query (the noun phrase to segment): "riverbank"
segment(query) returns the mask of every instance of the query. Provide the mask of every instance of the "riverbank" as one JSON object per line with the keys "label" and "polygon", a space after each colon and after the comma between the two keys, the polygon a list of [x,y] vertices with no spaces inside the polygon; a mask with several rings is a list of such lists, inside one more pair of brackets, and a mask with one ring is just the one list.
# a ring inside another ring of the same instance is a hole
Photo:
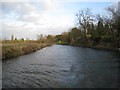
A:
{"label": "riverbank", "polygon": [[27,54],[34,52],[48,46],[53,45],[49,43],[44,43],[30,42],[23,42],[21,43],[3,43],[2,46],[2,60],[8,59],[16,57]]}
{"label": "riverbank", "polygon": [[58,41],[60,42],[56,42],[55,44],[60,45],[69,45],[69,43],[65,42],[64,42]]}
{"label": "riverbank", "polygon": [[74,44],[70,44],[66,42],[63,42],[59,41],[61,42],[57,42],[54,44],[61,45],[68,45],[81,47],[90,48],[96,49],[107,50],[117,51],[120,52],[120,48],[116,48],[112,47],[99,44],[97,45],[90,45],[88,42],[88,45],[81,44],[83,45],[77,44],[72,45]]}
{"label": "riverbank", "polygon": [[[120,52],[120,48],[107,47],[97,46],[93,46],[89,47],[86,48],[90,48],[103,50],[108,50]],[[85,47],[87,46],[83,46],[81,47]]]}

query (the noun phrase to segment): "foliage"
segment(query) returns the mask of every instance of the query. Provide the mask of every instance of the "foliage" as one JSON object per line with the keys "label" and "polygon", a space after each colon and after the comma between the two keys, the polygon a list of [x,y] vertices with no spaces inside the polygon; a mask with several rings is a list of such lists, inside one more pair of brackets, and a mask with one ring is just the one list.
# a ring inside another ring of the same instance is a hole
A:
{"label": "foliage", "polygon": [[[99,15],[96,16],[97,22],[96,22],[94,17],[92,16],[94,16],[89,8],[83,9],[82,9],[76,14],[79,25],[79,27],[75,27],[71,28],[72,29],[68,32],[65,32],[59,35],[55,35],[56,41],[62,41],[60,42],[57,42],[57,44],[62,44],[64,43],[60,43],[62,42],[66,42],[70,44],[71,45],[85,45],[83,46],[91,45],[95,45],[96,42],[96,45],[100,44],[101,42],[113,44],[113,45],[109,45],[111,46],[115,46],[116,48],[120,48],[120,14],[118,14],[118,9],[115,8],[117,7],[114,7],[110,8],[112,7],[108,8],[108,11],[111,12],[112,16],[112,18],[107,17]],[[115,43],[117,45],[114,45]]]}

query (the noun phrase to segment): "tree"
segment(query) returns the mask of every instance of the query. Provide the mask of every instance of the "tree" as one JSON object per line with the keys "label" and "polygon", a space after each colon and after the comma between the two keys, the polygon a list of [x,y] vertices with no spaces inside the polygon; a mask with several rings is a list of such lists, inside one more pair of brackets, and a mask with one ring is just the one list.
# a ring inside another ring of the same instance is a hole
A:
{"label": "tree", "polygon": [[47,38],[48,39],[53,39],[53,36],[52,35],[48,35]]}
{"label": "tree", "polygon": [[17,40],[17,38],[14,39]]}
{"label": "tree", "polygon": [[82,10],[78,11],[77,16],[76,14],[80,27],[81,25],[81,29],[83,29],[85,34],[85,38],[88,30],[88,24],[92,23],[94,21],[92,13],[90,9],[88,8],[84,8],[86,9],[80,9]]}
{"label": "tree", "polygon": [[24,41],[24,38],[21,38],[21,41]]}
{"label": "tree", "polygon": [[39,34],[41,35],[37,35],[37,41],[43,43],[45,40],[44,36],[42,35],[44,34]]}
{"label": "tree", "polygon": [[120,8],[120,2],[118,2],[118,6],[116,7],[117,6],[108,7],[107,9],[112,15],[111,23],[112,27],[112,28],[114,31],[114,36],[116,39],[115,40],[117,44],[117,47],[120,48],[120,11],[119,6]]}
{"label": "tree", "polygon": [[96,30],[98,31],[99,35],[103,36],[102,35],[102,33],[104,29],[104,27],[102,21],[98,21],[98,24]]}
{"label": "tree", "polygon": [[61,41],[61,39],[62,35],[57,35],[55,36],[56,40],[57,41]]}
{"label": "tree", "polygon": [[75,44],[74,45],[78,43],[80,43],[80,42],[82,38],[81,37],[83,36],[81,30],[77,29],[79,28],[74,27],[74,29],[73,27],[69,33],[69,36],[71,44]]}
{"label": "tree", "polygon": [[14,39],[14,35],[12,33],[11,37],[11,41],[15,40]]}
{"label": "tree", "polygon": [[69,37],[68,32],[63,32],[61,35],[61,39],[64,43],[65,42],[69,43],[70,41]]}
{"label": "tree", "polygon": [[48,35],[46,39],[46,42],[51,43],[53,43],[55,40],[55,36],[51,35]]}
{"label": "tree", "polygon": [[95,42],[99,42],[100,41],[103,34],[104,27],[102,21],[100,19],[100,22],[99,20],[96,28],[93,32],[92,34],[92,38]]}

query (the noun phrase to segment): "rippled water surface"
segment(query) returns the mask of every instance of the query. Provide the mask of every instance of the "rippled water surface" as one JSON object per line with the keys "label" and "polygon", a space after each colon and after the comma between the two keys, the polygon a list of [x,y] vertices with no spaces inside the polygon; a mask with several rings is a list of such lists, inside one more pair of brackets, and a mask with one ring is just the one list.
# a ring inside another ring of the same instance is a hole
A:
{"label": "rippled water surface", "polygon": [[120,59],[119,54],[119,53],[112,51],[107,51],[94,49],[86,48],[61,45],[52,45],[54,46],[47,47],[30,54],[24,55],[17,58],[12,59],[8,60],[2,62],[2,67],[3,71],[2,75],[3,79],[2,84],[3,84],[3,88],[67,88],[94,88],[98,88],[102,87],[104,88],[108,87],[110,88],[114,87],[118,87],[118,60]]}

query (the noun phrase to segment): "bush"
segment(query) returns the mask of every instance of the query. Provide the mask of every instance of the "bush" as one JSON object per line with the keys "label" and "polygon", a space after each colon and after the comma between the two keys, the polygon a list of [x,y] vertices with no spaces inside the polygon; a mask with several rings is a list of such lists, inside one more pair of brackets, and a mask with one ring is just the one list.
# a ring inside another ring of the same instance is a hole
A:
{"label": "bush", "polygon": [[106,36],[102,36],[102,41],[108,42],[112,42],[114,39],[112,35],[104,35]]}
{"label": "bush", "polygon": [[95,42],[99,42],[101,40],[101,36],[99,35],[95,36],[92,37],[92,38]]}
{"label": "bush", "polygon": [[94,40],[95,42],[99,42],[101,40],[101,36],[99,32],[100,31],[95,30],[97,31],[94,31],[91,37],[93,41]]}

